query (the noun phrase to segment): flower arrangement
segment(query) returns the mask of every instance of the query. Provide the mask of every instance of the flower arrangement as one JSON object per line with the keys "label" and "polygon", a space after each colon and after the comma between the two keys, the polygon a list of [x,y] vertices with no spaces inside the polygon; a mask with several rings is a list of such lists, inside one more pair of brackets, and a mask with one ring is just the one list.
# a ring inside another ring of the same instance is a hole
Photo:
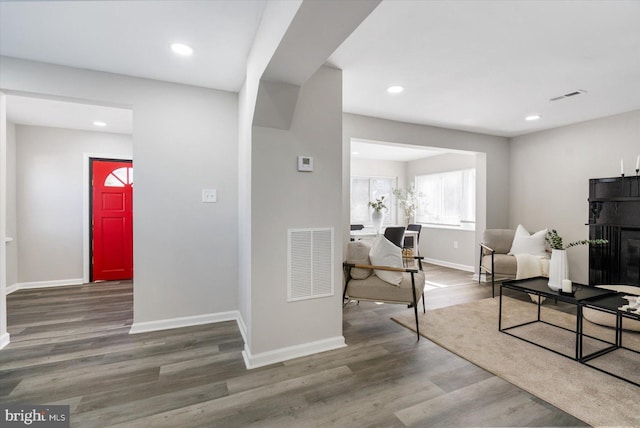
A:
{"label": "flower arrangement", "polygon": [[424,194],[415,190],[415,187],[412,183],[409,188],[405,190],[398,188],[394,189],[393,193],[396,198],[405,211],[405,215],[409,218],[414,216],[417,209],[422,203],[422,199],[424,198]]}
{"label": "flower arrangement", "polygon": [[552,249],[559,250],[565,250],[572,247],[582,245],[600,245],[607,244],[608,240],[603,239],[585,240],[581,240],[570,243],[565,246],[563,244],[563,239],[554,228],[548,231],[545,239],[549,244]]}
{"label": "flower arrangement", "polygon": [[385,204],[384,203],[385,196],[383,195],[378,200],[377,198],[375,202],[369,202],[369,206],[373,208],[375,212],[381,212],[382,210],[387,208]]}

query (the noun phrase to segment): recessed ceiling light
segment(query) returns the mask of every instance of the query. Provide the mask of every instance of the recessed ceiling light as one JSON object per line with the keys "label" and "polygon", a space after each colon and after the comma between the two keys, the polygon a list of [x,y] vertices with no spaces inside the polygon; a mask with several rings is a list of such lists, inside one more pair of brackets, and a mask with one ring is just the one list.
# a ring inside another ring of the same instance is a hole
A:
{"label": "recessed ceiling light", "polygon": [[105,122],[101,121],[94,121],[93,124],[95,126],[101,127],[105,127],[107,124]]}
{"label": "recessed ceiling light", "polygon": [[535,121],[540,119],[542,117],[539,115],[530,115],[525,118],[526,121]]}
{"label": "recessed ceiling light", "polygon": [[398,94],[404,91],[404,87],[398,85],[394,85],[387,88],[387,92],[391,94]]}
{"label": "recessed ceiling light", "polygon": [[172,51],[177,54],[183,56],[191,56],[193,53],[193,48],[185,44],[179,43],[172,43],[171,46]]}

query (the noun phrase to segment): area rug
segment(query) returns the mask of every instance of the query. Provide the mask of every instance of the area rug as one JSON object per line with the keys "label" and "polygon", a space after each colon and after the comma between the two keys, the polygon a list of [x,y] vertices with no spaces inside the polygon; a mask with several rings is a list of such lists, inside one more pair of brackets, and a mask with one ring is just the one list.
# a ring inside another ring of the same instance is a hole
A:
{"label": "area rug", "polygon": [[[640,388],[629,383],[532,344],[498,331],[499,298],[488,299],[429,311],[419,316],[420,333],[433,342],[593,426],[640,427]],[[514,334],[539,342],[559,352],[570,354],[575,353],[575,334],[541,323],[537,323],[511,330]],[[624,350],[618,350],[593,360],[593,364],[611,370],[624,377],[640,382],[640,355]],[[503,328],[536,318],[537,305],[504,296],[503,309]],[[541,316],[543,320],[575,329],[575,316],[554,309],[543,304]],[[607,340],[614,341],[614,330],[586,323],[583,330],[589,335]],[[640,350],[640,335],[634,333],[624,334],[623,343],[633,349]],[[415,332],[415,318],[410,314],[393,317],[395,321]],[[587,353],[608,346],[596,340],[586,339],[584,346]]]}

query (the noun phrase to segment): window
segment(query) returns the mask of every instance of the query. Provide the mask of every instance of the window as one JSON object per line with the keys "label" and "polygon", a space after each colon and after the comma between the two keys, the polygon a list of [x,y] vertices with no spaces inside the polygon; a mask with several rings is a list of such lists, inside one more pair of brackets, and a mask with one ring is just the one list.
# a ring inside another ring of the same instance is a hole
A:
{"label": "window", "polygon": [[466,227],[475,228],[475,168],[441,173],[416,176],[416,189],[425,195],[423,204],[418,208],[416,220],[421,223]]}
{"label": "window", "polygon": [[371,213],[372,209],[368,205],[370,201],[374,201],[384,196],[387,209],[383,220],[383,224],[394,224],[396,220],[396,205],[392,198],[392,191],[396,186],[397,179],[394,177],[379,177],[351,176],[350,220],[351,224],[360,224],[371,225]]}
{"label": "window", "polygon": [[106,178],[104,184],[105,187],[123,187],[127,184],[133,185],[133,169],[121,167],[111,172]]}

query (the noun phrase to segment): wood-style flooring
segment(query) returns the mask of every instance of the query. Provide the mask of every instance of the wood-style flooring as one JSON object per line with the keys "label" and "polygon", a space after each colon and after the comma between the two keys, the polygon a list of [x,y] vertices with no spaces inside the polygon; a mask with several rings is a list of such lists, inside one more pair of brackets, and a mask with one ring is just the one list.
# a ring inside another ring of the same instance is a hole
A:
{"label": "wood-style flooring", "polygon": [[[71,427],[125,426],[130,427],[430,427],[509,426],[586,426],[583,422],[436,345],[424,338],[417,342],[414,333],[389,319],[395,314],[411,310],[401,305],[352,302],[344,308],[343,329],[348,347],[251,370],[245,369],[241,352],[244,342],[234,321],[132,335],[128,334],[132,319],[132,282],[112,283],[17,291],[7,296],[8,323],[12,342],[0,352],[0,403],[68,404],[71,410]],[[426,310],[491,297],[490,286],[474,282],[470,273],[427,265],[427,281],[435,284],[426,293]]]}

